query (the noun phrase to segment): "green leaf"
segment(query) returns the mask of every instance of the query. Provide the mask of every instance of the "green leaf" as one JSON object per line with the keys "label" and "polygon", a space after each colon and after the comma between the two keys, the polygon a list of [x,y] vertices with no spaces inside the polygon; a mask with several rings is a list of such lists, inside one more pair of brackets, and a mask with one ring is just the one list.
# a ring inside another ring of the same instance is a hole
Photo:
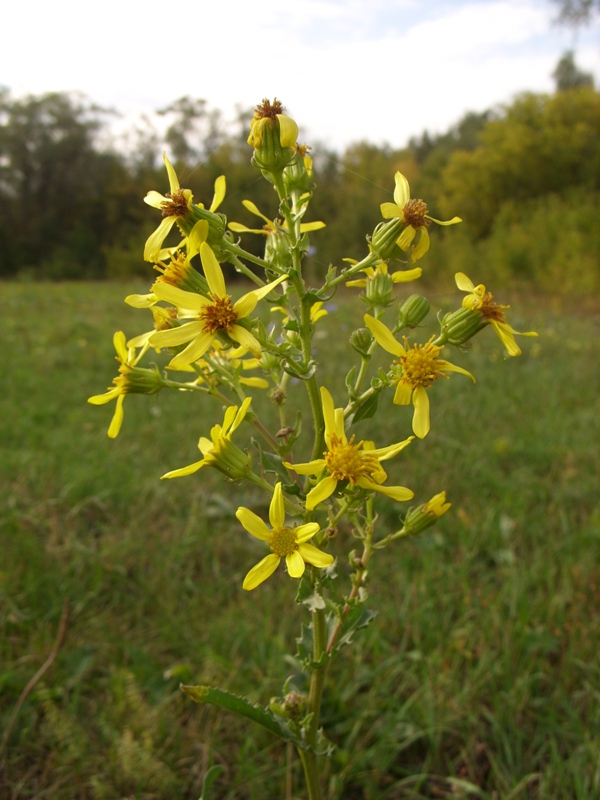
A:
{"label": "green leaf", "polygon": [[211,788],[216,780],[223,771],[224,767],[220,765],[213,765],[206,773],[202,786],[202,793],[199,800],[209,800],[208,792]]}
{"label": "green leaf", "polygon": [[[359,630],[368,626],[375,617],[377,613],[368,609],[362,604],[356,604],[344,617],[341,628],[341,632],[337,639],[334,649],[338,650],[342,647],[351,643],[355,633]],[[332,616],[328,620],[329,626],[332,627],[337,623],[337,618]]]}
{"label": "green leaf", "polygon": [[291,742],[301,749],[307,749],[306,743],[295,733],[289,727],[286,723],[277,717],[269,710],[253,704],[245,698],[234,695],[224,690],[202,685],[196,686],[188,686],[181,684],[179,688],[194,701],[201,704],[212,704],[231,711],[249,719],[268,730],[276,736],[286,741]]}
{"label": "green leaf", "polygon": [[345,383],[348,393],[350,401],[354,398],[355,394],[354,388],[356,372],[356,364],[350,370],[346,376]]}
{"label": "green leaf", "polygon": [[373,394],[361,405],[355,413],[352,421],[352,425],[364,419],[368,419],[373,417],[377,409],[379,398],[379,394]]}

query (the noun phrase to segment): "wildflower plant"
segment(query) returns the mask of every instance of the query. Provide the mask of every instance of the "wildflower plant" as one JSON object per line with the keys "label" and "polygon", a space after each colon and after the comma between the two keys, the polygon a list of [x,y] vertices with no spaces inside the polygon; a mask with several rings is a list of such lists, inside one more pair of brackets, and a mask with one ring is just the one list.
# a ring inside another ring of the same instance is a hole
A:
{"label": "wildflower plant", "polygon": [[[118,403],[108,434],[114,439],[121,429],[124,394],[153,394],[169,389],[218,398],[223,407],[223,417],[194,432],[202,458],[187,466],[174,466],[162,478],[200,480],[202,468],[216,468],[232,486],[232,494],[244,482],[254,484],[263,496],[269,519],[241,505],[235,513],[239,535],[259,539],[264,552],[257,564],[250,564],[241,588],[258,593],[264,581],[291,579],[290,592],[310,619],[300,635],[296,661],[305,673],[286,680],[281,697],[262,707],[213,686],[181,687],[196,702],[213,704],[248,718],[295,747],[302,762],[309,800],[322,798],[321,770],[332,748],[319,722],[325,681],[339,650],[372,620],[365,588],[373,557],[404,538],[421,534],[452,507],[442,487],[434,497],[408,505],[420,492],[417,486],[392,485],[383,465],[394,460],[401,464],[403,449],[417,447],[430,431],[429,394],[438,378],[457,372],[475,381],[471,372],[445,359],[449,351],[464,351],[470,339],[491,324],[512,357],[520,353],[502,307],[461,272],[456,277],[457,287],[468,295],[440,320],[440,331],[423,342],[417,330],[431,309],[423,295],[397,296],[401,286],[419,278],[423,268],[413,266],[430,248],[430,223],[449,226],[461,222],[457,216],[443,223],[429,216],[425,201],[411,198],[407,179],[397,171],[392,202],[381,204],[382,220],[366,239],[365,255],[340,258],[341,267],[330,265],[316,285],[309,285],[304,269],[309,234],[318,233],[325,223],[306,220],[315,186],[308,148],[297,143],[298,128],[279,102],[264,100],[255,111],[248,140],[254,165],[274,188],[272,220],[247,199],[242,204],[266,224],[260,229],[249,229],[217,212],[226,192],[226,177],[217,178],[210,208],[196,202],[165,155],[169,193],[150,192],[145,201],[164,217],[146,243],[143,253],[159,273],[148,294],[127,296],[126,303],[153,317],[129,342],[120,331],[113,337],[120,373],[106,393],[89,398],[91,404]],[[343,285],[362,307],[362,325],[349,338],[344,399],[339,386],[331,386],[326,353],[318,352],[313,339],[325,316],[330,326],[335,309],[327,305]],[[373,417],[380,402],[406,426],[405,436],[388,443],[359,438],[355,425]],[[221,265],[227,262],[254,285],[233,302]],[[401,522],[395,530],[383,530],[376,508],[382,497],[397,504]],[[246,251],[241,243],[246,235],[265,235],[264,258]],[[276,410],[276,430],[261,414],[257,395],[266,392]],[[308,426],[293,402],[300,392],[306,395],[312,416]],[[141,361],[163,352],[169,357],[165,369],[139,366]],[[182,236],[176,248],[164,248],[165,238],[175,226]],[[371,359],[377,349],[388,369],[374,369]],[[398,407],[413,404],[413,419]]]}

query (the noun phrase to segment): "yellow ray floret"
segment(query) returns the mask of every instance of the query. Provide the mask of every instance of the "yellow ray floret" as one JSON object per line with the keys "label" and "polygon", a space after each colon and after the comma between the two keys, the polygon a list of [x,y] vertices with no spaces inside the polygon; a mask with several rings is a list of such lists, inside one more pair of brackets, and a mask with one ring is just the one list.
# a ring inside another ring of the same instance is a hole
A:
{"label": "yellow ray floret", "polygon": [[244,579],[243,588],[248,591],[254,589],[274,573],[283,558],[285,558],[288,574],[294,578],[300,578],[303,574],[307,563],[319,568],[329,567],[333,562],[335,557],[320,550],[307,542],[319,531],[319,524],[315,522],[303,524],[293,528],[285,525],[285,511],[281,483],[276,483],[269,510],[270,531],[264,521],[248,508],[239,507],[235,515],[247,532],[256,538],[267,543],[271,552],[250,570]]}
{"label": "yellow ray floret", "polygon": [[463,299],[462,307],[478,311],[482,316],[485,322],[491,324],[510,356],[520,356],[521,351],[514,337],[518,335],[533,337],[538,336],[537,332],[518,332],[507,323],[504,310],[510,306],[498,304],[492,301],[493,294],[486,292],[486,288],[482,283],[476,286],[464,273],[460,272],[455,274],[455,280],[458,288],[468,293]]}
{"label": "yellow ray floret", "polygon": [[191,317],[195,319],[171,330],[157,332],[150,338],[150,344],[155,347],[175,347],[187,343],[185,349],[174,357],[168,366],[173,369],[183,369],[199,359],[206,353],[219,333],[225,333],[233,341],[246,348],[258,359],[261,354],[261,345],[251,332],[239,322],[253,311],[258,301],[270,293],[273,288],[286,279],[285,275],[258,289],[249,292],[233,303],[227,292],[221,268],[210,246],[204,241],[200,246],[200,255],[210,292],[209,297],[183,290],[163,282],[153,284],[152,291],[159,299],[171,303],[179,309],[181,317]]}
{"label": "yellow ray floret", "polygon": [[335,408],[332,396],[325,387],[320,387],[325,426],[325,441],[327,448],[323,458],[300,464],[285,463],[285,467],[303,475],[320,475],[317,484],[306,496],[306,508],[312,510],[336,491],[338,485],[363,488],[368,491],[374,491],[399,501],[409,500],[415,495],[409,488],[398,486],[382,486],[388,476],[380,463],[396,455],[413,440],[412,436],[401,442],[376,450],[372,442],[364,441],[354,444],[354,436],[348,441],[345,431],[343,408]]}
{"label": "yellow ray floret", "polygon": [[405,347],[397,341],[390,330],[380,321],[370,315],[366,314],[364,318],[365,323],[380,346],[393,355],[399,357],[392,368],[397,381],[394,404],[407,405],[412,401],[414,406],[412,426],[416,436],[423,439],[430,430],[429,398],[426,390],[439,377],[448,377],[444,372],[454,372],[463,374],[469,377],[475,382],[475,378],[469,372],[438,357],[444,347],[433,345],[433,338],[424,345],[415,344],[411,347],[405,337]]}
{"label": "yellow ray floret", "polygon": [[447,226],[462,222],[461,218],[456,216],[447,221],[442,221],[429,216],[427,206],[422,199],[410,199],[410,190],[408,180],[399,170],[395,175],[394,203],[388,202],[381,204],[380,209],[384,219],[390,219],[397,218],[406,223],[406,227],[402,231],[395,244],[406,252],[419,232],[419,237],[411,255],[411,260],[414,262],[422,257],[428,250],[430,242],[427,228],[434,222],[439,225]]}

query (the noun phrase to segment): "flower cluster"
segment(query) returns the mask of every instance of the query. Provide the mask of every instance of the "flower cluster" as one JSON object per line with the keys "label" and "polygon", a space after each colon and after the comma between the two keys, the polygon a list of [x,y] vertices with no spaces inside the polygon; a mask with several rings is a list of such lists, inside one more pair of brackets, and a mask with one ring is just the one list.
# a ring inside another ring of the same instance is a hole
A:
{"label": "flower cluster", "polygon": [[[366,547],[361,562],[391,537],[373,541],[374,503],[377,498],[405,504],[416,492],[389,479],[385,467],[415,439],[428,436],[431,426],[429,394],[438,380],[456,372],[476,381],[470,372],[446,359],[449,348],[461,349],[476,334],[491,324],[511,356],[521,353],[503,307],[493,302],[491,293],[459,272],[456,276],[457,287],[466,293],[461,306],[441,317],[440,332],[421,338],[418,332],[431,308],[419,293],[398,299],[397,291],[423,274],[419,262],[430,248],[430,225],[451,226],[462,221],[456,216],[444,221],[432,217],[424,200],[412,198],[408,181],[400,171],[394,177],[393,201],[380,205],[382,220],[367,239],[363,259],[347,258],[341,274],[331,267],[321,286],[310,286],[302,269],[310,235],[319,233],[325,222],[307,219],[315,185],[309,147],[297,142],[298,127],[279,101],[262,100],[251,119],[248,142],[253,151],[252,161],[275,191],[273,214],[264,213],[248,198],[241,205],[262,222],[259,229],[228,220],[219,210],[226,193],[226,176],[217,177],[209,207],[195,201],[191,189],[182,188],[175,165],[164,155],[168,192],[150,191],[144,201],[163,218],[145,243],[144,256],[158,273],[146,293],[127,296],[129,306],[152,313],[152,326],[128,340],[121,331],[113,336],[120,372],[105,394],[91,396],[90,404],[117,403],[108,433],[114,439],[122,427],[124,397],[129,394],[154,394],[166,389],[215,398],[223,409],[222,421],[206,426],[197,444],[202,459],[162,475],[167,479],[186,477],[211,466],[234,485],[247,481],[269,494],[269,527],[255,511],[241,505],[234,514],[245,530],[271,550],[245,577],[242,588],[253,590],[271,576],[283,559],[290,577],[300,579],[308,571],[315,582],[320,571],[333,565],[335,552],[329,552],[343,516]],[[350,358],[357,359],[346,377],[347,400],[337,407],[332,396],[344,391],[335,371],[339,346],[332,328],[333,296],[341,283],[361,291],[360,300],[369,309],[351,338]],[[412,434],[377,447],[353,427],[373,417],[382,422],[377,438],[386,436],[386,419],[395,432],[404,419],[396,406],[413,405]],[[403,535],[420,533],[450,508],[443,491],[405,515]],[[312,437],[298,413],[288,408],[305,389],[312,413]],[[242,246],[247,234],[264,236],[264,256],[259,257]],[[249,289],[225,279],[225,261],[255,284]],[[387,368],[368,373],[377,346],[393,357]],[[150,352],[163,366],[142,367],[139,362]],[[386,388],[393,388],[391,409],[382,410]],[[175,230],[179,235],[172,246],[164,245]]]}

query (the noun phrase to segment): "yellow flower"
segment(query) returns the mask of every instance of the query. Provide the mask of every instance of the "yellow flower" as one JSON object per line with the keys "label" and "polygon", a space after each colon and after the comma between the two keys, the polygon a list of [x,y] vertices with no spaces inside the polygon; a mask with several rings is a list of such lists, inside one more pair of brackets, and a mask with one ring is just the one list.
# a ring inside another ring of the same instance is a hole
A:
{"label": "yellow flower", "polygon": [[440,221],[428,215],[428,207],[422,199],[411,199],[408,181],[402,173],[398,171],[395,175],[394,203],[388,202],[381,204],[380,209],[384,219],[398,218],[401,222],[405,222],[406,226],[395,242],[403,251],[407,251],[419,231],[419,239],[412,252],[410,259],[414,262],[422,257],[429,249],[429,235],[427,229],[432,222],[445,226],[455,224],[462,221],[458,216],[446,221]]}
{"label": "yellow flower", "polygon": [[120,331],[114,334],[113,343],[117,354],[116,359],[120,364],[119,371],[120,375],[113,379],[114,388],[109,388],[106,393],[88,398],[89,403],[97,405],[105,404],[116,398],[116,407],[108,431],[108,437],[115,438],[119,435],[123,420],[123,404],[125,395],[130,393],[151,394],[158,392],[163,387],[163,382],[157,370],[140,368],[135,366],[147,350],[147,342],[139,354],[135,356],[135,347],[127,347],[124,333]]}
{"label": "yellow flower", "polygon": [[285,275],[258,289],[249,292],[233,303],[227,292],[223,274],[218,261],[209,245],[204,241],[200,246],[200,255],[210,291],[208,298],[196,293],[185,291],[164,282],[155,282],[151,291],[160,299],[179,307],[181,317],[197,317],[192,321],[167,331],[156,332],[150,339],[150,345],[158,347],[175,347],[189,342],[186,348],[172,359],[168,366],[173,369],[183,369],[203,356],[220,333],[225,333],[233,341],[247,348],[256,358],[261,356],[261,345],[252,333],[239,322],[253,311],[258,301],[270,293],[273,288],[286,279]]}
{"label": "yellow flower", "polygon": [[444,514],[450,509],[451,503],[446,502],[446,493],[443,491],[434,496],[426,503],[413,510],[409,510],[404,523],[404,535],[415,535],[420,533],[432,525]]}
{"label": "yellow flower", "polygon": [[387,476],[380,462],[391,458],[397,454],[413,440],[412,436],[402,442],[375,450],[373,442],[364,441],[354,444],[354,436],[347,440],[344,424],[344,410],[340,408],[335,409],[332,396],[325,387],[321,387],[321,395],[325,426],[325,440],[327,448],[323,458],[300,464],[285,463],[285,467],[303,475],[314,475],[325,473],[314,488],[307,494],[306,507],[310,511],[334,493],[339,482],[370,491],[375,491],[398,501],[404,501],[413,497],[414,493],[406,487],[388,487],[380,485],[386,480]]}
{"label": "yellow flower", "polygon": [[269,510],[269,519],[272,529],[268,528],[265,522],[248,508],[239,507],[235,515],[247,532],[256,538],[267,543],[271,552],[248,572],[243,583],[243,589],[249,591],[255,588],[272,575],[279,565],[282,558],[285,558],[288,574],[294,578],[300,578],[303,574],[307,563],[319,568],[329,567],[333,562],[334,557],[307,543],[319,530],[319,524],[315,522],[308,523],[292,528],[285,525],[285,512],[281,484],[277,482]]}
{"label": "yellow flower", "polygon": [[[270,235],[282,232],[287,232],[287,227],[286,222],[272,221],[262,213],[252,201],[243,199],[242,203],[246,209],[263,220],[266,224],[260,229],[252,229],[240,223],[234,222],[229,222],[228,227],[236,233],[251,233],[269,236]],[[314,222],[302,223],[300,226],[300,233],[305,233],[322,229],[326,226],[324,222],[320,221],[312,221]]]}
{"label": "yellow flower", "polygon": [[520,356],[521,351],[515,340],[514,335],[533,336],[538,336],[537,332],[518,332],[508,324],[503,309],[511,307],[506,305],[499,305],[492,301],[493,294],[486,292],[483,284],[475,285],[464,273],[460,272],[455,275],[456,286],[461,290],[470,293],[461,301],[464,308],[478,311],[485,322],[491,324],[510,356]]}
{"label": "yellow flower", "polygon": [[[353,280],[346,282],[346,286],[363,288],[381,276],[385,276],[391,280],[393,284],[408,282],[418,279],[422,274],[422,268],[414,268],[410,270],[398,270],[388,274],[388,264],[385,262],[381,262],[372,267],[368,267],[361,270],[361,272],[366,273],[366,277]],[[355,259],[342,259],[352,264],[356,264]]]}
{"label": "yellow flower", "polygon": [[[165,197],[155,190],[149,191],[143,201],[155,208],[160,209],[164,218],[156,230],[151,234],[146,243],[144,251],[144,261],[155,261],[159,260],[163,243],[174,224],[179,220],[185,219],[193,210],[191,189],[181,189],[177,175],[167,156],[163,153],[163,157],[168,174],[170,190]],[[214,190],[214,196],[209,211],[214,212],[224,199],[226,188],[226,181],[225,176],[221,176],[215,181]],[[204,208],[203,204],[198,204],[198,208]]]}
{"label": "yellow flower", "polygon": [[247,475],[250,468],[250,457],[231,442],[231,436],[246,416],[252,398],[246,398],[240,407],[229,405],[224,414],[223,424],[217,424],[212,427],[210,434],[211,438],[200,437],[198,447],[203,456],[201,460],[185,467],[170,471],[162,476],[161,479],[180,477],[192,474],[206,466],[211,466],[218,469],[233,480],[239,479]]}
{"label": "yellow flower", "polygon": [[426,390],[439,377],[449,377],[443,372],[457,372],[470,377],[475,383],[475,379],[469,372],[438,357],[443,347],[434,345],[433,338],[424,345],[416,344],[409,348],[407,338],[404,338],[406,349],[395,339],[392,333],[382,322],[367,314],[364,318],[366,324],[380,346],[393,355],[398,357],[399,361],[395,362],[397,373],[397,384],[394,399],[394,404],[407,405],[412,401],[414,406],[412,426],[416,436],[423,439],[430,430],[429,397]]}
{"label": "yellow flower", "polygon": [[275,98],[272,105],[268,99],[263,99],[262,103],[257,106],[250,124],[250,134],[248,138],[248,144],[258,150],[266,145],[263,141],[265,134],[275,132],[276,139],[282,148],[295,147],[298,134],[298,127],[295,121],[283,113],[283,105]]}

